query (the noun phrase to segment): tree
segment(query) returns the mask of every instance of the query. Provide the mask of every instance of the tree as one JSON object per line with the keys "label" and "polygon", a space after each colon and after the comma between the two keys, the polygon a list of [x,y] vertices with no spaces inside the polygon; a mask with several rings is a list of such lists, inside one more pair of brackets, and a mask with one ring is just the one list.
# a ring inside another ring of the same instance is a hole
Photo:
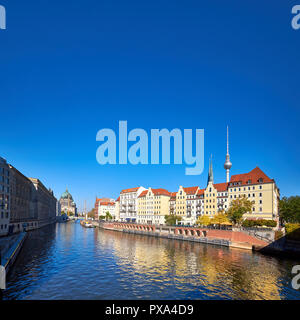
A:
{"label": "tree", "polygon": [[201,226],[207,226],[211,224],[212,224],[211,219],[210,217],[206,215],[203,215],[199,217],[198,218],[196,223]]}
{"label": "tree", "polygon": [[240,225],[239,224],[241,223],[243,215],[248,212],[251,212],[252,208],[252,202],[247,199],[244,197],[231,201],[230,207],[227,212],[228,219],[234,224]]}
{"label": "tree", "polygon": [[108,210],[106,213],[105,219],[108,220],[112,220],[112,216]]}
{"label": "tree", "polygon": [[287,223],[300,223],[300,196],[292,196],[288,198],[287,197],[283,197],[279,202],[279,214],[282,222]]}
{"label": "tree", "polygon": [[181,216],[171,215],[166,215],[165,218],[165,223],[170,226],[175,225],[180,221],[182,220],[182,217]]}
{"label": "tree", "polygon": [[214,216],[211,220],[211,223],[220,225],[224,224],[229,223],[229,220],[227,216],[224,212],[219,212],[218,214]]}
{"label": "tree", "polygon": [[94,208],[87,213],[88,218],[96,219],[95,218],[96,215],[95,214],[95,209]]}

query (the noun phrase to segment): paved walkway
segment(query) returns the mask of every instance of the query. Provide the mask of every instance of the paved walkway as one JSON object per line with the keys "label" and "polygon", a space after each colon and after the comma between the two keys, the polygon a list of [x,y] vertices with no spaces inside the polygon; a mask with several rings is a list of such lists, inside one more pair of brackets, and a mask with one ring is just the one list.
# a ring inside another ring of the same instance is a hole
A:
{"label": "paved walkway", "polygon": [[2,265],[6,267],[8,264],[10,260],[14,255],[15,252],[19,245],[22,241],[26,234],[27,233],[24,232],[14,235],[8,237],[0,238],[1,262],[1,266]]}

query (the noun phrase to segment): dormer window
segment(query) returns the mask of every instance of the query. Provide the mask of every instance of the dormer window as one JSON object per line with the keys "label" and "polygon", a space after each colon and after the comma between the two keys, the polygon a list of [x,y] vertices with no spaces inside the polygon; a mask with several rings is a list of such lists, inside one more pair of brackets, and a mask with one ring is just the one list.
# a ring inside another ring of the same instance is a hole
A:
{"label": "dormer window", "polygon": [[259,178],[258,182],[261,183],[263,182],[263,178]]}
{"label": "dormer window", "polygon": [[250,179],[246,182],[249,184],[251,184],[251,179]]}

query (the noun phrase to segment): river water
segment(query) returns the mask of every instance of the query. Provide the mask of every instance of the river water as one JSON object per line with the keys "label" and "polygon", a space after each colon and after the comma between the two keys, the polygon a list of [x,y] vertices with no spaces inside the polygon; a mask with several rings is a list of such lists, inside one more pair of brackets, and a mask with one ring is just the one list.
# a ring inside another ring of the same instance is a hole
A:
{"label": "river water", "polygon": [[291,285],[291,268],[300,262],[281,259],[243,250],[196,243],[191,243],[104,230],[83,228],[77,221],[48,226],[30,233],[18,258],[8,278],[7,289],[4,294],[4,299],[43,299],[110,299],[114,300],[125,299],[295,299],[300,300],[300,291],[294,290]]}

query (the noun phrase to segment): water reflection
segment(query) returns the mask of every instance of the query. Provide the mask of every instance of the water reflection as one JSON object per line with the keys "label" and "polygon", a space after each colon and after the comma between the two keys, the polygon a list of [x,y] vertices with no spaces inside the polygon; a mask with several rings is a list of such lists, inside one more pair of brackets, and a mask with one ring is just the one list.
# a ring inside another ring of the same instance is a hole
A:
{"label": "water reflection", "polygon": [[84,229],[77,223],[60,224],[32,232],[27,240],[12,272],[9,276],[8,289],[5,294],[5,298],[10,299],[194,299],[300,299],[300,292],[292,289],[290,284],[291,280],[290,270],[296,262],[269,257],[247,251],[209,245],[156,238],[95,229]]}

